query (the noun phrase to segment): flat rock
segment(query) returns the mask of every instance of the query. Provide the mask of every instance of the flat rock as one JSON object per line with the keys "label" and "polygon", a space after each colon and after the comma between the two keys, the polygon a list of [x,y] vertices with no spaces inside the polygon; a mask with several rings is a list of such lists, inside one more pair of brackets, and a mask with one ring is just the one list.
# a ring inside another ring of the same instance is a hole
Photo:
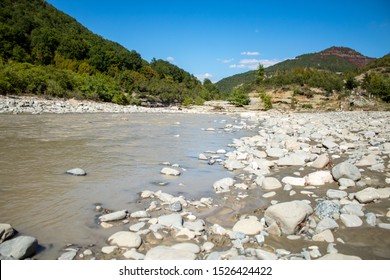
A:
{"label": "flat rock", "polygon": [[205,230],[204,224],[205,226],[205,224],[203,220],[195,220],[197,221],[192,221],[184,222],[183,226],[186,228],[195,232],[201,232]]}
{"label": "flat rock", "polygon": [[377,155],[373,154],[370,154],[360,159],[355,165],[360,167],[365,166],[370,166],[374,165],[378,163],[377,159]]}
{"label": "flat rock", "polygon": [[113,253],[117,248],[118,250],[118,246],[114,246],[116,245],[112,246],[106,246],[102,247],[101,252],[105,254],[108,254]]}
{"label": "flat rock", "polygon": [[197,245],[193,243],[183,242],[184,243],[179,243],[172,246],[171,247],[171,248],[186,251],[191,252],[195,254],[199,253],[200,251],[200,247]]}
{"label": "flat rock", "polygon": [[151,217],[150,215],[147,211],[141,210],[140,211],[136,211],[131,213],[130,216],[130,217],[139,219],[142,218],[147,218]]}
{"label": "flat rock", "polygon": [[340,217],[341,221],[343,222],[346,227],[358,227],[362,225],[363,223],[363,222],[358,216],[349,214],[341,214]]}
{"label": "flat rock", "polygon": [[327,197],[331,198],[332,199],[341,199],[345,197],[347,197],[348,193],[344,191],[340,190],[328,189],[326,193]]}
{"label": "flat rock", "polygon": [[386,229],[390,230],[390,223],[378,223],[378,227],[384,229]]}
{"label": "flat rock", "polygon": [[99,217],[99,220],[102,222],[107,222],[112,221],[121,220],[125,218],[126,218],[127,214],[127,210],[120,210],[122,211],[118,211],[103,215]]}
{"label": "flat rock", "polygon": [[317,259],[320,260],[361,260],[361,258],[357,256],[350,255],[346,255],[338,253],[329,253],[331,254],[327,254]]}
{"label": "flat rock", "polygon": [[362,210],[363,206],[358,204],[348,204],[343,207],[340,212],[343,214],[349,214],[359,216],[361,217],[364,216],[364,212]]}
{"label": "flat rock", "polygon": [[200,155],[199,153],[198,159],[201,160],[208,160],[208,157],[202,153]]}
{"label": "flat rock", "polygon": [[262,188],[265,190],[271,190],[278,189],[282,187],[282,185],[279,180],[273,177],[265,177],[262,182]]}
{"label": "flat rock", "polygon": [[278,148],[270,148],[265,151],[268,156],[271,157],[279,158],[283,157],[286,153],[286,151],[282,149]]}
{"label": "flat rock", "polygon": [[226,160],[224,164],[224,167],[228,169],[228,170],[232,170],[241,169],[245,167],[245,165],[241,162],[237,160],[231,159],[227,160]]}
{"label": "flat rock", "polygon": [[267,224],[271,225],[274,221],[279,225],[283,233],[288,234],[293,234],[300,223],[305,220],[307,216],[314,212],[310,205],[302,201],[292,201],[290,202],[285,202],[273,205],[267,208],[264,215],[265,220]]}
{"label": "flat rock", "polygon": [[338,181],[338,182],[340,186],[348,188],[349,187],[354,187],[356,185],[354,180],[353,180],[346,178],[340,178]]}
{"label": "flat rock", "polygon": [[58,256],[58,260],[73,260],[75,257],[77,253],[77,250],[73,249],[75,250],[71,250],[64,252],[59,258]]}
{"label": "flat rock", "polygon": [[330,171],[318,171],[308,174],[305,178],[306,184],[309,185],[319,186],[334,182],[332,174],[331,175]]}
{"label": "flat rock", "polygon": [[175,169],[167,167],[165,167],[159,172],[165,175],[175,176],[179,176],[181,173],[181,172]]}
{"label": "flat rock", "polygon": [[0,243],[1,243],[7,239],[11,238],[15,233],[15,231],[10,224],[0,224]]}
{"label": "flat rock", "polygon": [[276,162],[278,166],[303,166],[305,163],[305,158],[296,154],[292,154],[281,158]]}
{"label": "flat rock", "polygon": [[84,169],[78,168],[72,168],[74,169],[67,170],[66,173],[70,175],[79,176],[85,176],[87,175],[86,171],[82,170]]}
{"label": "flat rock", "polygon": [[361,179],[361,174],[358,168],[354,165],[348,162],[343,162],[339,164],[332,168],[332,174],[336,181],[341,178],[347,178],[352,180],[357,181]]}
{"label": "flat rock", "polygon": [[277,256],[275,253],[273,253],[260,249],[255,249],[255,252],[258,259],[263,260],[277,260],[278,257]]}
{"label": "flat rock", "polygon": [[334,237],[331,231],[332,230],[327,229],[313,236],[312,239],[314,241],[325,241],[329,243],[334,242]]}
{"label": "flat rock", "polygon": [[6,257],[11,257],[15,259],[24,259],[33,255],[36,251],[38,244],[38,242],[36,238],[29,236],[19,236],[8,240],[7,240],[0,244],[0,255],[2,255]]}
{"label": "flat rock", "polygon": [[182,229],[183,227],[183,219],[181,215],[179,214],[174,213],[174,214],[165,215],[158,217],[158,224],[164,226],[171,228]]}
{"label": "flat rock", "polygon": [[129,230],[133,232],[137,232],[143,228],[146,224],[144,222],[140,222],[138,223],[137,223],[133,225],[132,224],[129,228]]}
{"label": "flat rock", "polygon": [[153,248],[152,248],[147,252],[145,256],[145,260],[195,260],[196,256],[193,252],[176,249],[171,247],[163,246],[158,246]]}
{"label": "flat rock", "polygon": [[137,234],[129,231],[120,231],[116,233],[115,233],[108,238],[108,243],[111,245],[116,245],[120,247],[137,248],[141,246],[142,241],[141,237]]}
{"label": "flat rock", "polygon": [[337,145],[335,142],[328,140],[324,140],[322,143],[323,146],[328,149],[332,149],[336,147],[338,147],[338,143]]}
{"label": "flat rock", "polygon": [[312,163],[311,167],[321,169],[325,167],[325,166],[329,164],[329,155],[327,154],[322,154]]}
{"label": "flat rock", "polygon": [[317,224],[316,231],[318,233],[319,233],[326,230],[331,230],[339,227],[339,226],[335,220],[331,218],[327,217],[325,217]]}
{"label": "flat rock", "polygon": [[233,231],[240,232],[241,232],[248,235],[255,235],[262,231],[264,228],[262,224],[258,221],[253,219],[242,219],[238,221],[237,221],[235,225],[233,227]]}
{"label": "flat rock", "polygon": [[216,192],[222,192],[229,191],[232,186],[234,185],[235,181],[231,178],[224,178],[217,181],[213,184],[213,187]]}
{"label": "flat rock", "polygon": [[136,251],[136,249],[132,248],[134,249],[128,250],[124,253],[123,252],[123,256],[127,259],[139,260],[143,260],[145,257],[145,255],[140,253]]}
{"label": "flat rock", "polygon": [[304,178],[295,177],[287,176],[282,179],[282,181],[283,183],[288,184],[292,186],[305,186],[306,182],[306,179]]}
{"label": "flat rock", "polygon": [[376,188],[370,187],[368,187],[363,190],[359,191],[360,192],[355,193],[355,198],[361,203],[366,203],[371,202],[380,198],[380,195]]}

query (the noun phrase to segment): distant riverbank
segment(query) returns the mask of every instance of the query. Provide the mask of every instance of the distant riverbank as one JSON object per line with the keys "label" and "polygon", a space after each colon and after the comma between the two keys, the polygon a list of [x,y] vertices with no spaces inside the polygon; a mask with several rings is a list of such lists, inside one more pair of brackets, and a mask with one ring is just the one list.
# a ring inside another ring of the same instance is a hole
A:
{"label": "distant riverbank", "polygon": [[216,101],[206,102],[204,106],[199,106],[183,107],[179,106],[159,107],[146,107],[131,105],[125,106],[107,102],[97,102],[88,100],[64,99],[47,99],[35,96],[0,96],[0,113],[23,114],[32,114],[53,113],[57,114],[72,113],[134,113],[138,112],[155,113],[173,113],[177,112],[186,113],[205,113],[216,112],[220,113],[237,112],[243,111],[243,108],[238,108],[230,104],[226,101]]}

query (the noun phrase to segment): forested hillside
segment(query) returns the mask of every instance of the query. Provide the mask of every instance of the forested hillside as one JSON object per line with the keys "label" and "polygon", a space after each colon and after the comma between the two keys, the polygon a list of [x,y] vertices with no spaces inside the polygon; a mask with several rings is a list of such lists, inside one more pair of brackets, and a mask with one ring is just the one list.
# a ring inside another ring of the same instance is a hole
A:
{"label": "forested hillside", "polygon": [[114,102],[121,104],[142,104],[149,105],[156,104],[165,105],[175,103],[201,103],[206,100],[218,97],[218,91],[202,85],[193,75],[166,61],[153,59],[150,63],[142,59],[141,55],[134,50],[130,51],[116,43],[105,39],[93,33],[84,27],[71,17],[58,10],[43,0],[1,0],[0,8],[0,94],[33,94],[68,98],[72,97]]}

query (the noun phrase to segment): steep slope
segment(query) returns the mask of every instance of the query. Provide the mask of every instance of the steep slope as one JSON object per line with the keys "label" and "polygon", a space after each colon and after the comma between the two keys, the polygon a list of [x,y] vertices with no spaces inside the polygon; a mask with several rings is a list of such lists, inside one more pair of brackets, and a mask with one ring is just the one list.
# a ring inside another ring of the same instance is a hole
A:
{"label": "steep slope", "polygon": [[107,101],[123,104],[129,103],[158,105],[186,102],[197,102],[214,97],[193,75],[166,61],[153,59],[151,63],[146,62],[134,49],[130,51],[117,43],[105,39],[93,33],[79,23],[73,18],[60,11],[43,0],[1,0],[0,8],[0,94],[38,94],[69,98],[73,97]]}

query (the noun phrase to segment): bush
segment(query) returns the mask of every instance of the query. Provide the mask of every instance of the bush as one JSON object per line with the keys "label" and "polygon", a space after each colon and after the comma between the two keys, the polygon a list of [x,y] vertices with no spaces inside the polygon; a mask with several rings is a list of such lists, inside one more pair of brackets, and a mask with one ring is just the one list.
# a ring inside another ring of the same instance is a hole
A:
{"label": "bush", "polygon": [[272,109],[272,100],[271,96],[267,94],[264,92],[263,91],[260,95],[261,100],[262,98],[262,103],[265,110],[269,110]]}
{"label": "bush", "polygon": [[243,105],[248,105],[250,101],[248,94],[246,93],[242,87],[237,87],[235,88],[234,88],[232,93],[228,99],[228,101],[234,104],[235,106],[240,107],[245,106]]}

